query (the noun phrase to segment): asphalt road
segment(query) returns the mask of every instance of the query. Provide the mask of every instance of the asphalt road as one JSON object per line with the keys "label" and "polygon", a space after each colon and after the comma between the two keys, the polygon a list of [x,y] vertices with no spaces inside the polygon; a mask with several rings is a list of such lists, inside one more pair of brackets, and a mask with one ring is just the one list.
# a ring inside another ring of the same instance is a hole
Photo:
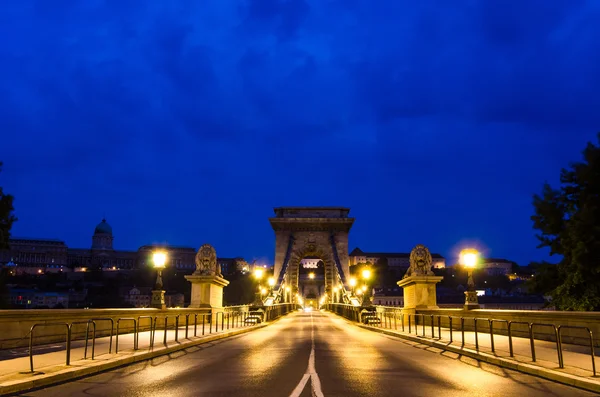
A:
{"label": "asphalt road", "polygon": [[29,396],[158,396],[162,397],[189,396],[429,396],[443,397],[460,396],[529,396],[590,396],[594,394],[531,376],[466,359],[453,354],[415,346],[408,342],[359,328],[334,315],[320,312],[304,313],[299,312],[290,315],[267,327],[239,336],[189,349],[175,354],[53,387],[25,394]]}

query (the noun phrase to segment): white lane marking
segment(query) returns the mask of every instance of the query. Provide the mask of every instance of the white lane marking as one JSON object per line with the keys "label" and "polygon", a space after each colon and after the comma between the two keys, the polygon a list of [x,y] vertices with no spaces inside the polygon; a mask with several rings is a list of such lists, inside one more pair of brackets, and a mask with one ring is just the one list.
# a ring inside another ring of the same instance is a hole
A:
{"label": "white lane marking", "polygon": [[306,385],[306,384],[310,378],[310,374],[304,374],[302,379],[300,382],[293,391],[290,396],[291,397],[296,397],[300,396]]}
{"label": "white lane marking", "polygon": [[309,379],[311,380],[312,390],[312,394],[317,397],[325,397],[321,389],[321,383],[315,368],[315,355],[314,332],[314,325],[313,316],[311,312],[311,352],[310,352],[308,365],[305,373],[303,377],[299,383],[290,395],[290,397],[299,397],[307,384]]}

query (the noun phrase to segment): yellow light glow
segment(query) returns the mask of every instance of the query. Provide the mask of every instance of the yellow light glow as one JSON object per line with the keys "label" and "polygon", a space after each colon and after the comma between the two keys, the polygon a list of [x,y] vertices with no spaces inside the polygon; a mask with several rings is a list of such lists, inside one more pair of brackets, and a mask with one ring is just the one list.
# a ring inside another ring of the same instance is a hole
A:
{"label": "yellow light glow", "polygon": [[358,289],[356,292],[357,295],[362,295],[363,292],[362,289]]}
{"label": "yellow light glow", "polygon": [[264,270],[260,268],[256,268],[254,271],[254,277],[259,280],[264,276]]}
{"label": "yellow light glow", "polygon": [[262,295],[266,294],[267,291],[266,288],[262,287],[264,288],[261,288],[261,294],[264,294]]}
{"label": "yellow light glow", "polygon": [[356,286],[357,282],[358,281],[354,278],[351,278],[349,281],[350,286],[352,287]]}
{"label": "yellow light glow", "polygon": [[473,249],[465,249],[460,252],[459,260],[461,264],[469,268],[474,268],[477,264],[479,257],[479,253],[477,250]]}
{"label": "yellow light glow", "polygon": [[363,269],[362,274],[363,279],[367,280],[371,278],[372,273],[370,269]]}
{"label": "yellow light glow", "polygon": [[364,284],[361,288],[363,292],[366,292],[367,288],[366,284],[365,286]]}
{"label": "yellow light glow", "polygon": [[288,292],[292,289],[288,286],[286,286],[285,289],[286,292]]}
{"label": "yellow light glow", "polygon": [[311,272],[311,273],[308,274],[309,279],[313,279],[315,278],[315,274]]}
{"label": "yellow light glow", "polygon": [[268,285],[272,287],[273,286],[274,286],[276,281],[275,280],[273,277],[270,277],[268,280]]}
{"label": "yellow light glow", "polygon": [[158,269],[164,268],[165,267],[166,259],[167,258],[166,253],[162,252],[155,252],[153,255],[153,259],[154,267]]}
{"label": "yellow light glow", "polygon": [[333,288],[333,292],[337,293],[339,290],[340,289],[336,286],[334,287]]}

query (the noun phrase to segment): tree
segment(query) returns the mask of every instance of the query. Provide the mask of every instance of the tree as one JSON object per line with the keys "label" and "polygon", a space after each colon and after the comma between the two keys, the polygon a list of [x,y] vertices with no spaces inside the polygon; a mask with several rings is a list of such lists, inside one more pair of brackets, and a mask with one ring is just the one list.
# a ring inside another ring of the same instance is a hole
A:
{"label": "tree", "polygon": [[[546,183],[543,188],[541,195],[535,195],[533,202],[536,214],[531,217],[535,228],[540,232],[537,236],[540,242],[539,247],[549,247],[551,255],[556,255],[562,257],[555,268],[541,265],[535,278],[535,289],[540,292],[549,294],[555,307],[561,310],[600,310],[600,147],[589,142],[583,153],[583,162],[570,163],[570,168],[561,170],[560,187],[555,189]],[[600,143],[600,132],[597,141]]]}
{"label": "tree", "polygon": [[[3,193],[2,187],[0,187],[0,249],[4,249],[9,248],[9,244],[10,232],[12,225],[17,219],[13,213],[14,209],[13,204],[13,196]],[[0,162],[0,172],[2,167],[2,162]]]}

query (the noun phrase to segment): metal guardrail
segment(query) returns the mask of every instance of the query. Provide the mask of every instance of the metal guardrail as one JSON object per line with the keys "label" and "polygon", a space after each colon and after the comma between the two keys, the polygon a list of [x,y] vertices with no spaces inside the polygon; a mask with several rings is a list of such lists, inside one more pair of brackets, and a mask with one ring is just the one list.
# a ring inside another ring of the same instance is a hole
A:
{"label": "metal guardrail", "polygon": [[144,319],[148,319],[150,320],[149,339],[149,348],[152,349],[153,347],[154,340],[155,324],[156,326],[155,320],[154,322],[155,317],[149,316],[138,316],[137,321],[137,327],[136,331],[137,335],[137,347],[139,350],[139,336],[141,324],[141,320]]}
{"label": "metal guardrail", "polygon": [[134,333],[133,331],[134,337],[134,350],[137,350],[137,320],[134,318],[118,318],[116,324],[117,324],[116,329],[115,355],[117,352],[118,354],[119,340],[119,334],[120,322],[123,321],[133,321],[134,327],[133,326]]}
{"label": "metal guardrail", "polygon": [[[446,320],[449,333],[449,343],[455,343],[453,334],[455,319],[460,320],[461,348],[465,347],[465,321],[472,322],[472,330],[474,334],[475,348],[478,352],[480,347],[479,337],[481,333],[489,333],[491,351],[496,355],[496,346],[494,338],[497,333],[494,328],[494,324],[506,324],[510,357],[514,357],[513,339],[514,335],[514,326],[520,325],[527,326],[526,331],[530,346],[532,363],[537,361],[535,342],[535,329],[544,327],[552,329],[552,340],[555,344],[559,368],[564,368],[564,360],[562,336],[562,329],[579,329],[586,332],[588,336],[593,376],[597,376],[595,361],[595,345],[592,331],[588,327],[551,324],[500,319],[428,314],[426,318],[424,313],[402,313],[401,309],[397,308],[377,307],[378,312],[373,311],[361,313],[364,308],[343,304],[326,304],[322,307],[352,321],[363,323],[369,326],[386,328],[398,330],[397,318],[400,317],[400,328],[403,333],[413,334],[419,337],[426,337],[425,326],[431,326],[431,339],[442,340],[442,319]],[[478,325],[483,321],[487,321],[487,332],[483,331]],[[366,318],[373,318],[374,315],[381,320],[376,323],[363,320]],[[437,320],[437,339],[435,335],[436,320]],[[405,328],[405,317],[408,321]]]}
{"label": "metal guardrail", "polygon": [[[93,326],[92,344],[92,348],[91,359],[94,360],[95,349],[96,329],[96,325],[95,321],[91,320],[83,321],[72,322],[69,326],[71,329],[70,337],[74,336],[73,335],[72,326],[78,324],[86,324],[86,333],[85,340],[84,355],[84,359],[87,359],[89,332],[90,324],[94,325]],[[71,343],[68,344],[71,345]]]}
{"label": "metal guardrail", "polygon": [[[113,353],[112,352],[112,343],[114,331],[114,319],[109,317],[101,317],[97,318],[93,318],[89,320],[96,322],[103,321],[109,321],[111,324],[111,329],[109,343],[109,354]],[[95,340],[95,335],[94,334],[94,338]],[[93,343],[95,343],[94,339]]]}
{"label": "metal guardrail", "polygon": [[67,323],[55,322],[57,323],[37,323],[33,325],[30,329],[29,355],[30,365],[30,369],[32,373],[34,372],[33,357],[33,345],[34,331],[37,327],[48,326],[66,326],[66,366],[70,365],[70,355],[71,333],[71,326]]}
{"label": "metal guardrail", "polygon": [[560,356],[560,367],[564,369],[564,363],[562,347],[562,337],[561,333],[562,329],[567,329],[565,328],[574,329],[582,329],[586,330],[589,336],[590,346],[590,353],[592,362],[593,376],[597,376],[596,375],[595,354],[592,331],[587,327],[579,326],[574,326],[562,325],[558,327],[558,342],[560,346],[559,352]]}
{"label": "metal guardrail", "polygon": [[[92,329],[91,342],[92,347],[91,354],[91,360],[95,358],[97,331],[97,322],[106,321],[110,322],[110,328],[108,354],[112,354],[113,336],[115,340],[115,355],[119,350],[119,337],[123,322],[133,322],[132,332],[126,332],[133,335],[133,350],[139,350],[139,336],[141,328],[141,320],[145,319],[149,320],[150,350],[154,347],[155,336],[157,328],[157,323],[160,316],[138,316],[137,318],[125,317],[114,319],[110,317],[96,317],[84,321],[41,323],[33,324],[28,334],[29,338],[29,352],[30,370],[34,373],[33,352],[33,342],[36,329],[40,327],[53,326],[64,326],[66,330],[66,365],[70,365],[71,358],[72,332],[73,325],[86,324],[84,350],[84,359],[87,359],[90,335],[90,325]],[[248,306],[225,307],[223,311],[214,314],[208,313],[185,313],[185,338],[189,340],[190,316],[194,315],[194,337],[198,337],[198,316],[201,316],[201,335],[206,335],[206,327],[208,323],[208,333],[213,334],[212,324],[215,324],[214,332],[219,332],[219,319],[221,323],[221,331],[258,324],[264,320],[273,320],[294,310],[299,306],[293,304],[278,304],[266,307],[264,314],[257,322],[247,320],[253,317]],[[169,327],[168,320],[174,317],[175,321],[174,327],[175,335],[175,341],[179,342],[180,314],[168,315],[164,316],[164,329],[163,344],[167,346],[167,339]]]}

